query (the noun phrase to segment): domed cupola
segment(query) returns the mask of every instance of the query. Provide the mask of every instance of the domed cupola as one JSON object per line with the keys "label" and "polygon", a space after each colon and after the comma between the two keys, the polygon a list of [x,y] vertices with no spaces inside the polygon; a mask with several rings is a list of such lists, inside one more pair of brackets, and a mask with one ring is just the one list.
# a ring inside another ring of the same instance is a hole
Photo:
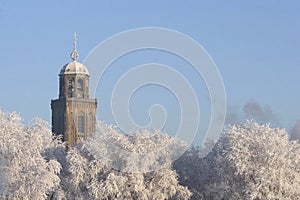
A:
{"label": "domed cupola", "polygon": [[74,33],[74,39],[73,46],[74,44],[73,50],[70,56],[71,57],[73,61],[70,62],[63,66],[61,70],[59,75],[60,79],[60,88],[59,97],[62,98],[85,98],[85,99],[89,98],[88,94],[89,72],[86,66],[76,60],[80,57],[79,56],[76,47],[77,42],[76,33]]}
{"label": "domed cupola", "polygon": [[89,75],[88,69],[82,64],[83,63],[78,62],[75,60],[71,62],[63,66],[63,67],[60,72],[60,75],[65,74],[82,74],[90,76]]}
{"label": "domed cupola", "polygon": [[70,56],[71,57],[73,61],[70,62],[63,66],[63,67],[60,72],[60,75],[65,74],[82,74],[89,75],[88,69],[81,63],[76,60],[79,58],[79,55],[77,51],[76,46],[77,42],[76,33],[74,33],[74,40],[73,44],[74,44],[73,50]]}

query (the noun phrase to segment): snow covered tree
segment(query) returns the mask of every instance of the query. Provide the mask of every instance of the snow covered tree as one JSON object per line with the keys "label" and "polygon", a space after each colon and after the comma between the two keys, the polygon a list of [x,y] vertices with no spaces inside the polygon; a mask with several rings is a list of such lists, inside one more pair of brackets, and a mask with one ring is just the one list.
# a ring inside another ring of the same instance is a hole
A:
{"label": "snow covered tree", "polygon": [[210,153],[204,158],[200,157],[201,151],[198,149],[192,149],[174,163],[175,168],[179,175],[180,184],[187,186],[193,193],[192,199],[300,199],[300,146],[298,142],[288,140],[288,135],[285,130],[272,128],[269,124],[261,125],[253,121],[249,121],[244,123],[227,127],[219,140]]}
{"label": "snow covered tree", "polygon": [[285,130],[271,128],[269,124],[263,125],[253,122],[246,122],[246,123],[229,127],[226,131],[230,146],[230,147],[227,157],[234,165],[236,169],[236,174],[242,176],[246,184],[245,191],[246,189],[245,195],[250,199],[300,199],[300,144],[294,141],[289,141],[288,136]]}
{"label": "snow covered tree", "polygon": [[226,157],[225,149],[227,149],[228,143],[224,135],[219,138],[219,141],[215,144],[210,153],[203,157],[203,150],[206,155],[207,148],[204,146],[203,148],[199,147],[194,147],[189,150],[178,159],[174,163],[174,167],[179,175],[179,183],[184,186],[187,186],[192,193],[191,199],[195,200],[204,199],[218,200],[221,199],[243,199],[243,188],[244,184],[242,179],[235,174],[235,168],[232,164]]}
{"label": "snow covered tree", "polygon": [[186,143],[159,131],[150,132],[145,130],[126,135],[120,133],[116,127],[99,123],[97,127],[97,133],[94,137],[80,142],[66,153],[64,145],[60,140],[52,135],[47,122],[37,119],[27,126],[21,124],[21,117],[15,113],[7,113],[0,110],[0,199],[51,199],[55,200],[72,199],[213,199],[300,199],[300,144],[296,141],[289,141],[288,135],[283,129],[273,128],[268,124],[264,125],[251,121],[227,127],[212,150],[207,155],[207,148],[192,148],[185,152],[176,162],[171,163],[178,155],[186,150]]}
{"label": "snow covered tree", "polygon": [[48,159],[45,155],[46,151],[50,151],[51,148],[57,148],[61,144],[52,135],[47,123],[41,120],[35,120],[28,126],[24,126],[21,122],[21,117],[15,113],[7,113],[1,110],[0,111],[0,178],[0,199],[44,199],[48,198],[48,195],[59,186],[60,181],[58,174],[61,168],[60,164],[48,154]]}
{"label": "snow covered tree", "polygon": [[[176,171],[172,170],[170,157],[173,152],[163,153],[162,146],[166,149],[179,149],[184,146],[181,142],[165,134],[158,132],[150,133],[147,131],[141,131],[131,135],[123,135],[118,132],[115,127],[105,125],[100,123],[98,127],[99,134],[94,138],[81,142],[68,152],[67,160],[68,160],[70,173],[69,184],[64,186],[66,192],[66,196],[71,199],[188,199],[191,194],[187,188],[178,184]],[[157,152],[162,154],[157,156]],[[143,156],[147,159],[141,157]]]}

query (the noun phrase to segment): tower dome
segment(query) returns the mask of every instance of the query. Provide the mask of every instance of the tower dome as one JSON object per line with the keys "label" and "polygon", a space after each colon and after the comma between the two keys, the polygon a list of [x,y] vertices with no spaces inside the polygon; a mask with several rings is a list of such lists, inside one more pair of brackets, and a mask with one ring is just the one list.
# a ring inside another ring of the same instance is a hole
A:
{"label": "tower dome", "polygon": [[77,38],[76,37],[76,33],[74,33],[74,40],[73,44],[74,44],[73,50],[70,56],[71,57],[73,61],[70,62],[63,66],[63,67],[60,72],[60,75],[67,74],[80,74],[89,75],[88,69],[82,63],[78,62],[77,61],[78,57],[79,59],[79,55],[76,49]]}
{"label": "tower dome", "polygon": [[89,73],[87,67],[82,64],[83,63],[78,62],[75,60],[71,62],[70,62],[63,66],[63,67],[60,72],[60,75],[67,74],[80,74],[89,75]]}

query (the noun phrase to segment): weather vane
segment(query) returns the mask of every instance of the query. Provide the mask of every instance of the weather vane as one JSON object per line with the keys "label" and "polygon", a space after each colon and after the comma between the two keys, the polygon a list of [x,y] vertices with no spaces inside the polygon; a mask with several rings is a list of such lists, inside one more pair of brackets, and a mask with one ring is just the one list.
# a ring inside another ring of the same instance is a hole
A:
{"label": "weather vane", "polygon": [[77,39],[76,36],[76,32],[74,32],[74,37],[73,46],[74,44],[73,50],[71,54],[72,55],[70,55],[74,62],[75,61],[79,58],[79,55],[76,49],[76,47],[77,41],[76,43]]}

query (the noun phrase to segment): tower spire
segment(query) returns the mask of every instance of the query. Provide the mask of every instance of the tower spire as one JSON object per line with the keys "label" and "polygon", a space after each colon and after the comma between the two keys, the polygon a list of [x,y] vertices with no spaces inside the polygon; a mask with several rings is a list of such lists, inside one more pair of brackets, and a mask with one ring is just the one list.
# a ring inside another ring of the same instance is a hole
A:
{"label": "tower spire", "polygon": [[73,45],[73,50],[70,56],[73,60],[74,61],[76,61],[79,57],[79,55],[76,49],[76,47],[77,41],[76,43],[77,39],[76,36],[76,32],[74,32],[74,39],[73,43],[74,47]]}

